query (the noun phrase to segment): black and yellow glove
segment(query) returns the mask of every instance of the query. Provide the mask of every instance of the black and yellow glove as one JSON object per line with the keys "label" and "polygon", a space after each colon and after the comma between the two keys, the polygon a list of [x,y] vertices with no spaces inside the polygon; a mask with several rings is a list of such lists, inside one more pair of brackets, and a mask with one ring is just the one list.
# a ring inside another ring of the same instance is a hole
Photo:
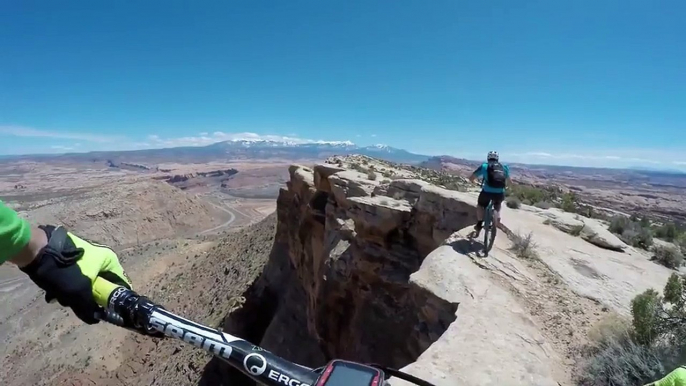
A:
{"label": "black and yellow glove", "polygon": [[[77,317],[87,324],[94,324],[99,322],[96,316],[101,306],[105,306],[110,293],[118,285],[131,289],[131,282],[125,273],[116,254],[111,248],[79,238],[62,227],[48,226],[39,226],[47,234],[48,244],[33,262],[21,269],[36,284],[46,292],[45,299],[49,302],[56,299],[62,306],[71,308]],[[93,285],[98,275],[114,285],[107,287],[94,289]]]}

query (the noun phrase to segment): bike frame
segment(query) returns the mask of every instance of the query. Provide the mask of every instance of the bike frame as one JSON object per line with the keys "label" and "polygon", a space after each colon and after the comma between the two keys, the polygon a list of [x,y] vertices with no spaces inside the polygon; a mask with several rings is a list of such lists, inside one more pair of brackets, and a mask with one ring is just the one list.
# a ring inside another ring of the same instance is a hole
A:
{"label": "bike frame", "polygon": [[266,385],[313,386],[319,376],[312,369],[298,365],[277,356],[256,345],[231,335],[188,320],[163,309],[153,309],[149,319],[150,327],[168,337],[179,339],[198,348],[202,349],[224,361],[245,374],[257,382]]}

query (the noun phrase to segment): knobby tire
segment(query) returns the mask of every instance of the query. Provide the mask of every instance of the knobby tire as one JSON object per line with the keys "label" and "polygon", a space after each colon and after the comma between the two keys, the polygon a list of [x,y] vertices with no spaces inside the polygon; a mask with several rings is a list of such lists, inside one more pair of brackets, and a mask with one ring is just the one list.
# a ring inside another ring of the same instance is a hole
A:
{"label": "knobby tire", "polygon": [[495,237],[497,231],[493,221],[493,205],[491,201],[486,209],[484,225],[484,255],[487,256],[491,249],[492,249]]}

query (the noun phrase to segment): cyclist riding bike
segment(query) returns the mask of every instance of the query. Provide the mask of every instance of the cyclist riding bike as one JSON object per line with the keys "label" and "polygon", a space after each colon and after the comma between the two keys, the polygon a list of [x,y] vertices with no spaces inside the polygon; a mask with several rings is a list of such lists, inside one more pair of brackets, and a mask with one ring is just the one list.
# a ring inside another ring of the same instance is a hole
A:
{"label": "cyclist riding bike", "polygon": [[492,200],[494,209],[494,226],[497,227],[499,220],[499,213],[501,209],[501,205],[505,198],[505,189],[507,185],[511,183],[509,167],[499,162],[499,154],[495,151],[490,151],[487,156],[487,161],[479,166],[472,174],[469,178],[470,182],[474,182],[479,177],[483,179],[482,189],[477,200],[477,223],[474,228],[474,237],[478,237],[483,225],[484,211]]}

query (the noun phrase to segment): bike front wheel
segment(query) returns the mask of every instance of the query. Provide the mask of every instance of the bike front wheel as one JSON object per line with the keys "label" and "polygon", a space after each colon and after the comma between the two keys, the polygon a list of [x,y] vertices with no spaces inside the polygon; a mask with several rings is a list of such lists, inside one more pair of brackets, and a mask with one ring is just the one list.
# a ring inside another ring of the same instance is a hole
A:
{"label": "bike front wheel", "polygon": [[486,218],[484,224],[484,254],[488,255],[493,246],[494,240],[497,232],[497,228],[494,224],[494,216],[492,204],[487,208],[486,214]]}

